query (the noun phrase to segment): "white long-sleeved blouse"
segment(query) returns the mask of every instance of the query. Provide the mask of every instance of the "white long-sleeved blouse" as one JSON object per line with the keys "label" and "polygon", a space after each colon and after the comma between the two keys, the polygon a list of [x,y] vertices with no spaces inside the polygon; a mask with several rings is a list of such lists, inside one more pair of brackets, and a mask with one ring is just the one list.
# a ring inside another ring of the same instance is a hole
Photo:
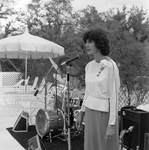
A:
{"label": "white long-sleeved blouse", "polygon": [[116,120],[117,114],[118,93],[119,92],[120,84],[119,71],[117,66],[115,62],[112,60],[109,61],[104,59],[105,60],[101,60],[100,63],[99,63],[94,60],[90,62],[86,65],[85,71],[86,73],[85,78],[86,86],[85,90],[85,94],[83,102],[81,109],[81,111],[85,111],[85,107],[87,107],[91,109],[99,111],[108,112],[110,113],[109,120],[109,125],[114,125]]}

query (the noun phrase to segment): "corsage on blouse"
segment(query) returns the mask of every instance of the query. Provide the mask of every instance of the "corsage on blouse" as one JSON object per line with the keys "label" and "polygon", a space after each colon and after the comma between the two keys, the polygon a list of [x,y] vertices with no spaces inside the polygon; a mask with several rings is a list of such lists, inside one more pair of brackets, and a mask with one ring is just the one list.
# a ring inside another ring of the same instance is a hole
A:
{"label": "corsage on blouse", "polygon": [[99,76],[101,72],[102,72],[104,68],[108,66],[108,61],[104,59],[100,61],[101,67],[100,65],[100,69],[97,75],[98,76]]}

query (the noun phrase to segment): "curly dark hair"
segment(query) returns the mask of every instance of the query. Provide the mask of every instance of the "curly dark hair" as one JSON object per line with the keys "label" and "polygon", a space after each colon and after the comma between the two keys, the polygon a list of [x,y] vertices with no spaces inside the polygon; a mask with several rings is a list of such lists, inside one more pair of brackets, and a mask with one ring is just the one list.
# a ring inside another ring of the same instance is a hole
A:
{"label": "curly dark hair", "polygon": [[109,55],[110,51],[109,41],[107,37],[105,31],[100,28],[94,28],[96,29],[91,29],[85,32],[83,36],[83,40],[86,44],[87,40],[90,42],[93,41],[95,42],[95,46],[100,50],[101,54],[105,56]]}

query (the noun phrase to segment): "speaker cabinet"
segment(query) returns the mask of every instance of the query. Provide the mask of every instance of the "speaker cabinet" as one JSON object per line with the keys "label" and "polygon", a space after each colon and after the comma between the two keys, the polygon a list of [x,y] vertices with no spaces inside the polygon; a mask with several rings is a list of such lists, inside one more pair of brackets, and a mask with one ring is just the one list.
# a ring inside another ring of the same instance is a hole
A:
{"label": "speaker cabinet", "polygon": [[36,136],[35,136],[28,140],[28,150],[47,150],[42,141],[37,134]]}
{"label": "speaker cabinet", "polygon": [[125,129],[127,130],[130,126],[134,126],[132,132],[127,133],[124,135],[124,139],[123,146],[128,149],[131,150],[136,150],[136,148],[138,145],[140,150],[144,150],[144,139],[145,133],[148,133],[149,131],[149,112],[144,111],[136,109],[126,108],[122,108],[121,111],[121,130]]}
{"label": "speaker cabinet", "polygon": [[29,117],[29,114],[27,112],[23,111],[22,111],[20,115],[18,117],[13,127],[12,131],[15,132],[28,132]]}

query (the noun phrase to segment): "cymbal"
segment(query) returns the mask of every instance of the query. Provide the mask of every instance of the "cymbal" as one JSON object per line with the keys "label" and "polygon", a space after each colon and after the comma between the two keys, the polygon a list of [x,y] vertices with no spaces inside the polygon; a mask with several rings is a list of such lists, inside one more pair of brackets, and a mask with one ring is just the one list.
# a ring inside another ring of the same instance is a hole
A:
{"label": "cymbal", "polygon": [[63,57],[59,59],[58,64],[59,67],[61,71],[65,74],[69,73],[70,76],[74,77],[78,77],[82,75],[84,71],[84,69],[82,68],[84,68],[79,62],[77,59],[69,63],[69,70],[67,70],[67,65],[66,64],[60,65],[70,59],[69,57]]}

